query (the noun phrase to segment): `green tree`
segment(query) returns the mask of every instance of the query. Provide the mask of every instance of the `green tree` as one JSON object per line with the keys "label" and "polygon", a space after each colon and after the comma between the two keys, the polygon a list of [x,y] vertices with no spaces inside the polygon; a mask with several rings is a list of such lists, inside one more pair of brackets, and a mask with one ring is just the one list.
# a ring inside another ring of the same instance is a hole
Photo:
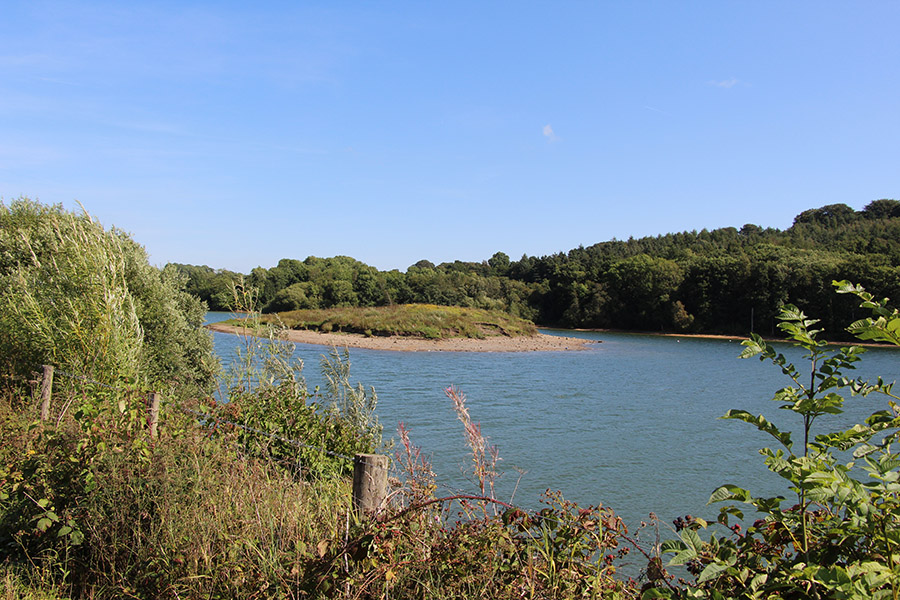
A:
{"label": "green tree", "polygon": [[863,208],[862,212],[864,217],[872,219],[880,219],[900,217],[900,201],[889,199],[880,199],[871,202]]}
{"label": "green tree", "polygon": [[636,328],[659,329],[671,326],[673,313],[672,304],[676,299],[674,296],[683,280],[683,270],[676,262],[643,254],[617,262],[610,270],[608,276],[610,294],[616,304],[616,312],[621,320]]}
{"label": "green tree", "polygon": [[502,252],[496,252],[488,261],[489,266],[495,275],[506,275],[510,266],[510,259],[508,255]]}
{"label": "green tree", "polygon": [[856,218],[856,211],[845,203],[827,205],[816,209],[811,209],[804,211],[795,217],[794,224],[812,223],[832,226],[850,222]]}
{"label": "green tree", "polygon": [[302,282],[293,284],[277,292],[274,297],[265,307],[265,312],[279,312],[318,308],[320,303],[315,285],[308,282]]}
{"label": "green tree", "polygon": [[149,265],[145,250],[124,233],[114,229],[107,231],[86,213],[73,214],[58,206],[47,206],[22,198],[7,205],[0,203],[0,362],[0,370],[7,375],[26,376],[43,364],[51,364],[71,372],[105,382],[124,377],[156,382],[176,380],[190,381],[208,389],[218,365],[213,357],[211,335],[202,328],[205,306],[182,289],[186,280],[173,268],[162,271]]}

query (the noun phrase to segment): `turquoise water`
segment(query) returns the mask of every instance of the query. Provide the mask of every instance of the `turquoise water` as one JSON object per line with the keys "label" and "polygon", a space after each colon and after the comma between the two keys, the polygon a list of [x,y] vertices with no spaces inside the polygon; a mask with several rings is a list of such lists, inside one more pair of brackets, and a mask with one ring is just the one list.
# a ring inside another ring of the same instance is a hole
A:
{"label": "turquoise water", "polygon": [[[580,503],[611,506],[632,526],[653,512],[665,523],[683,514],[714,517],[718,509],[705,506],[712,489],[730,482],[760,493],[786,493],[779,478],[767,472],[757,451],[772,439],[744,423],[717,419],[730,408],[743,408],[796,431],[801,423],[769,400],[777,389],[790,384],[780,371],[755,359],[739,360],[740,338],[729,341],[545,330],[549,334],[573,335],[603,342],[580,352],[493,353],[413,353],[350,349],[351,379],[377,389],[379,417],[389,438],[401,421],[411,430],[412,440],[430,457],[445,491],[477,489],[462,473],[469,466],[462,429],[443,390],[453,384],[466,394],[471,414],[500,452],[503,475],[498,486],[498,497],[524,506],[537,507],[540,493],[549,487]],[[879,349],[867,352],[856,375],[900,380],[900,351]],[[852,424],[887,405],[881,397],[849,398],[845,415],[821,422],[829,429]],[[299,344],[295,354],[305,362],[304,372],[310,389],[322,382],[318,366],[325,347]],[[241,337],[215,333],[215,347],[226,366]],[[229,317],[211,312],[210,321]],[[800,364],[801,353],[791,352],[791,358]]]}

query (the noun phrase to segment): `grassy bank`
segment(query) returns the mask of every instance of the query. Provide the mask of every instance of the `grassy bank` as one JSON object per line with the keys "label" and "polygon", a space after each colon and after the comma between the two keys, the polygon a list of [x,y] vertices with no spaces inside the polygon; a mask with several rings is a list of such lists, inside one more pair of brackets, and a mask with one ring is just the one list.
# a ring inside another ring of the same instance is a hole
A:
{"label": "grassy bank", "polygon": [[469,493],[438,498],[435,475],[402,426],[391,472],[390,498],[375,518],[358,519],[352,509],[346,457],[361,452],[384,451],[370,419],[375,399],[349,385],[346,356],[335,353],[322,366],[330,385],[313,395],[304,388],[298,365],[285,361],[274,341],[264,345],[252,336],[247,355],[260,351],[261,371],[248,373],[258,385],[248,391],[243,374],[232,380],[229,402],[163,402],[159,438],[151,438],[146,429],[144,396],[123,382],[114,389],[64,377],[55,386],[50,420],[37,423],[37,406],[24,391],[0,394],[0,550],[0,597],[42,600],[136,598],[386,599],[423,598],[504,600],[585,598],[636,599],[636,584],[616,579],[614,562],[626,554],[624,547],[632,543],[624,526],[608,508],[577,506],[549,493],[539,514],[527,512],[493,498],[497,456],[470,417],[461,391],[446,390],[462,423],[473,458],[475,488]]}
{"label": "grassy bank", "polygon": [[300,310],[261,316],[263,323],[281,322],[286,328],[319,331],[327,333],[334,332],[356,333],[371,336],[394,336],[415,337],[428,339],[467,338],[481,339],[494,336],[517,337],[537,335],[537,328],[529,321],[511,316],[501,311],[422,304],[406,304],[382,307],[352,307]]}

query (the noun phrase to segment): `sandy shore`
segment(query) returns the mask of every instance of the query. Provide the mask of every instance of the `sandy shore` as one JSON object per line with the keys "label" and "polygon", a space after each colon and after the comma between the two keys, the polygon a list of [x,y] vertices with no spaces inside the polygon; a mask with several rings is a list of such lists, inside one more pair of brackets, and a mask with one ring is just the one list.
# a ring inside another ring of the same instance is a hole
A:
{"label": "sandy shore", "polygon": [[[388,337],[368,337],[357,334],[324,333],[304,330],[287,330],[286,335],[287,339],[299,343],[339,347],[362,348],[380,350],[418,352],[523,352],[546,351],[571,351],[585,349],[586,345],[598,343],[592,340],[543,334],[527,337],[491,337],[483,339],[459,338],[432,340],[396,336]],[[207,325],[210,330],[235,334],[249,333],[246,329],[218,323]]]}

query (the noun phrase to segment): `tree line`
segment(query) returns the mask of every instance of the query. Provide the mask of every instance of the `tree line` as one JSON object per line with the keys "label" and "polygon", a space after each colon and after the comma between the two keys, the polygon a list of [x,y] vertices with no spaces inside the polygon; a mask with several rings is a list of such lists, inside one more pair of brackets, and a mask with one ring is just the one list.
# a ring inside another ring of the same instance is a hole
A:
{"label": "tree line", "polygon": [[846,279],[860,283],[878,297],[900,297],[900,200],[877,199],[858,211],[843,203],[802,211],[787,230],[747,225],[604,242],[550,255],[512,260],[502,251],[481,262],[452,261],[437,265],[423,259],[403,271],[382,271],[350,257],[283,259],[269,269],[258,267],[246,274],[191,265],[169,264],[187,277],[186,290],[207,302],[211,310],[230,310],[232,283],[241,280],[257,289],[264,312],[340,306],[374,306],[409,303],[427,303],[503,310],[545,326],[742,335],[751,332],[773,334],[779,308],[789,302],[821,318],[826,331],[839,338],[842,324],[855,320],[857,308],[850,299],[832,294],[830,281]]}

